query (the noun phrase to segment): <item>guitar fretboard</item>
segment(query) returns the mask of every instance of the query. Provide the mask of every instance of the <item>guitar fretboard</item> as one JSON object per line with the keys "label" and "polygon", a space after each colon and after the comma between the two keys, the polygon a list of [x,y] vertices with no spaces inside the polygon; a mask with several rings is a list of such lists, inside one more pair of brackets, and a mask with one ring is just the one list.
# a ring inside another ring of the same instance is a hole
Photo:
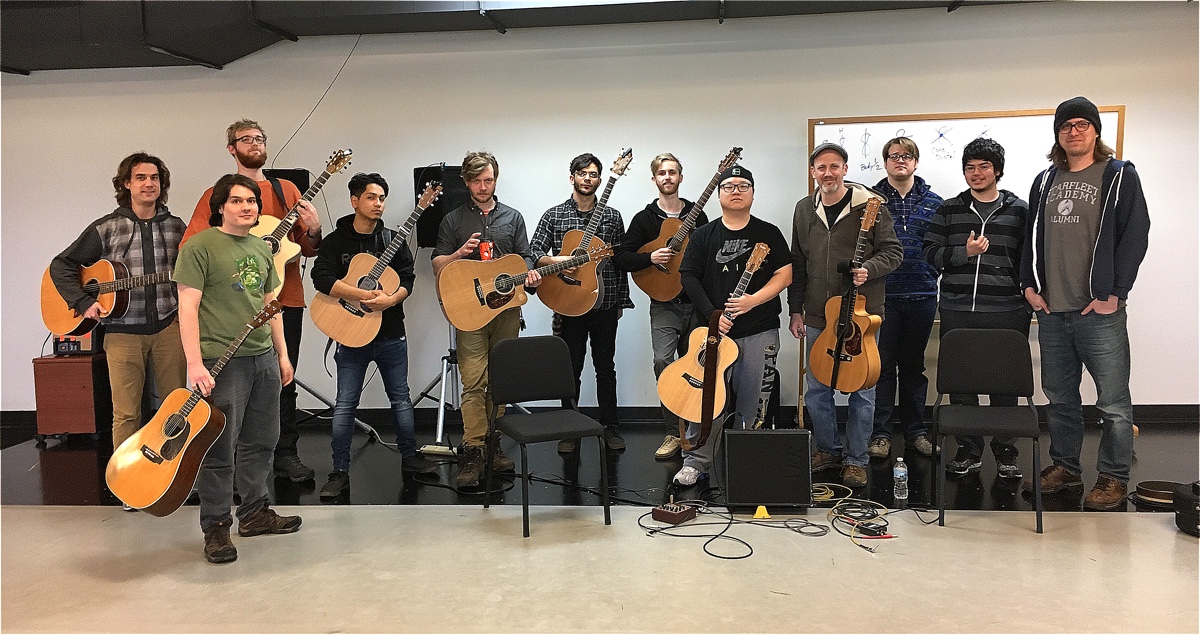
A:
{"label": "guitar fretboard", "polygon": [[704,191],[694,204],[692,209],[686,217],[680,227],[668,242],[666,246],[676,253],[687,237],[693,231],[697,218],[707,202],[718,186],[718,180],[721,173],[728,167],[734,164],[740,156],[741,148],[736,146],[720,165]]}
{"label": "guitar fretboard", "polygon": [[599,224],[602,216],[600,212],[606,205],[610,195],[619,177],[615,175],[611,175],[608,179],[604,190],[596,205],[593,209],[587,225],[584,231],[584,235],[580,243],[581,247],[587,249],[590,244],[592,239],[599,228]]}
{"label": "guitar fretboard", "polygon": [[172,271],[166,271],[120,279],[108,282],[98,283],[93,282],[82,286],[83,291],[92,294],[104,294],[127,290],[138,287],[171,282],[172,278]]}
{"label": "guitar fretboard", "polygon": [[373,280],[378,280],[401,246],[407,239],[415,227],[420,215],[427,209],[417,206],[409,217],[400,227],[392,240],[369,272],[367,276]]}
{"label": "guitar fretboard", "polygon": [[[735,288],[731,295],[731,298],[736,298],[744,295],[746,289],[752,277],[757,269],[753,269],[747,268],[743,273],[739,280],[738,284]],[[732,321],[735,317],[728,311],[723,312],[723,316]]]}
{"label": "guitar fretboard", "polygon": [[[600,259],[607,256],[599,256],[596,254],[582,254],[564,261],[554,263],[537,268],[536,271],[542,276],[552,275],[581,265],[586,263],[593,259]],[[508,276],[501,276],[497,278],[497,282],[502,282],[506,284],[524,283],[530,272],[520,274]]]}
{"label": "guitar fretboard", "polygon": [[[299,214],[299,202],[288,212],[284,217],[271,235],[277,241],[283,239],[291,230],[298,218]],[[306,191],[301,198],[302,201],[311,201],[322,188],[325,183],[333,174],[326,169]]]}

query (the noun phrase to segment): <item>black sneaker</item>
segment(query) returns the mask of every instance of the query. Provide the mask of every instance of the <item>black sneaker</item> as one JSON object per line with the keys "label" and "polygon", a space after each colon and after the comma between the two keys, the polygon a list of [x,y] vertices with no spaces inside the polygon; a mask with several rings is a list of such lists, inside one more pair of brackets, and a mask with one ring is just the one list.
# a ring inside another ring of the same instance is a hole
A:
{"label": "black sneaker", "polygon": [[403,458],[401,464],[401,468],[403,472],[414,473],[421,473],[425,474],[437,471],[438,464],[426,458],[418,452],[414,454]]}
{"label": "black sneaker", "polygon": [[204,531],[204,552],[206,560],[211,563],[225,563],[235,561],[237,557],[237,551],[230,538],[230,521],[214,525]]}
{"label": "black sneaker", "polygon": [[264,505],[244,519],[239,521],[238,532],[240,536],[247,537],[265,534],[285,534],[297,532],[303,522],[300,516],[280,516],[275,511]]}
{"label": "black sneaker", "polygon": [[307,481],[315,478],[315,471],[303,464],[297,454],[289,454],[285,455],[276,455],[274,461],[274,473],[277,478],[285,478],[293,482],[299,483]]}
{"label": "black sneaker", "polygon": [[1023,473],[1017,465],[1015,456],[1007,454],[996,457],[998,476],[1003,479],[1019,479],[1023,478]]}
{"label": "black sneaker", "polygon": [[946,468],[948,473],[961,476],[973,472],[977,472],[981,467],[981,457],[971,455],[969,451],[964,448],[960,448],[957,453],[955,459],[948,463]]}
{"label": "black sneaker", "polygon": [[604,433],[604,439],[609,450],[618,451],[626,449],[626,443],[615,425],[606,427]]}
{"label": "black sneaker", "polygon": [[327,483],[321,489],[319,495],[321,499],[333,499],[339,497],[349,488],[350,480],[347,472],[336,470],[329,474]]}

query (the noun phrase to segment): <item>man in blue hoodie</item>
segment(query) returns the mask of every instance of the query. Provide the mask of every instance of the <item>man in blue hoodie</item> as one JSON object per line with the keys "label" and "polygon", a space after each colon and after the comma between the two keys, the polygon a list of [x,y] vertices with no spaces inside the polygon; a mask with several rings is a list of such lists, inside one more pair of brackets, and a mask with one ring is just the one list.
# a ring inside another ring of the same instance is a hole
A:
{"label": "man in blue hoodie", "polygon": [[1109,510],[1122,507],[1126,493],[1133,447],[1132,401],[1129,388],[1130,354],[1125,303],[1148,247],[1149,217],[1139,178],[1132,163],[1116,159],[1114,151],[1099,138],[1102,123],[1096,105],[1082,96],[1060,103],[1054,117],[1055,142],[1048,156],[1054,165],[1035,177],[1029,197],[1033,221],[1022,259],[1022,284],[1026,299],[1038,316],[1043,391],[1047,395],[1052,464],[1039,475],[1044,492],[1082,491],[1080,455],[1085,431],[1079,386],[1084,366],[1096,383],[1102,430],[1097,462],[1098,480],[1083,502],[1086,509]]}

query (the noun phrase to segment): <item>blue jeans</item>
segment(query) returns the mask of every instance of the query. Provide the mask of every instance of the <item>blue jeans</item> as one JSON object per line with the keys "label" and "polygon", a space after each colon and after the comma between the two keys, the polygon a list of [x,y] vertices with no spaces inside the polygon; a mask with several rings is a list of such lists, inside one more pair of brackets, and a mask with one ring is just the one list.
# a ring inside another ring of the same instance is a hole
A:
{"label": "blue jeans", "polygon": [[337,393],[333,416],[331,445],[334,470],[348,471],[350,463],[350,446],[355,426],[354,419],[369,362],[375,362],[389,398],[396,431],[397,443],[402,456],[406,458],[417,454],[413,409],[408,383],[407,339],[403,337],[383,341],[377,341],[357,348],[338,345],[335,354],[337,373]]}
{"label": "blue jeans", "polygon": [[1129,383],[1131,361],[1126,309],[1122,307],[1109,316],[1092,312],[1085,316],[1076,312],[1038,313],[1042,384],[1049,403],[1047,411],[1051,440],[1050,455],[1053,463],[1075,474],[1082,473],[1080,458],[1085,428],[1079,388],[1082,380],[1082,370],[1085,366],[1093,378],[1097,389],[1097,408],[1101,414],[1102,433],[1097,458],[1097,472],[1128,482],[1133,449],[1132,404]]}
{"label": "blue jeans", "polygon": [[[885,320],[879,330],[879,346],[881,370],[876,387],[876,400],[872,438],[890,438],[892,434],[891,418],[894,410],[906,439],[913,439],[929,431],[924,419],[928,380],[925,374],[925,353],[937,308],[937,296],[909,299],[885,298]],[[899,404],[895,407],[897,394],[897,376],[899,381]]]}
{"label": "blue jeans", "polygon": [[[834,389],[819,382],[808,367],[806,374],[805,406],[813,420],[816,449],[843,456],[843,447],[837,425],[837,416],[834,398]],[[872,431],[875,405],[875,385],[849,394],[849,415],[846,427],[846,439],[844,463],[866,467],[869,461],[867,450]],[[811,360],[811,346],[824,329],[805,326],[806,346]]]}

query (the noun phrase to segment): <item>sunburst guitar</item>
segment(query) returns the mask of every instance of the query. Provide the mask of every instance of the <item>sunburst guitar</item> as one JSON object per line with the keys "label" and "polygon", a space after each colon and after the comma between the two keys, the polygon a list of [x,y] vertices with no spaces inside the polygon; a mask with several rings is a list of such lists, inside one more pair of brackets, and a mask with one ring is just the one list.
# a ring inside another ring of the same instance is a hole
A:
{"label": "sunburst guitar", "polygon": [[[158,517],[169,515],[185,502],[195,483],[202,461],[225,427],[225,415],[205,399],[198,390],[179,388],[168,394],[153,419],[116,449],[107,464],[105,479],[110,491],[125,504]],[[232,342],[210,371],[214,381],[253,330],[266,324],[282,308],[277,301],[272,301],[249,322],[236,340]]]}

